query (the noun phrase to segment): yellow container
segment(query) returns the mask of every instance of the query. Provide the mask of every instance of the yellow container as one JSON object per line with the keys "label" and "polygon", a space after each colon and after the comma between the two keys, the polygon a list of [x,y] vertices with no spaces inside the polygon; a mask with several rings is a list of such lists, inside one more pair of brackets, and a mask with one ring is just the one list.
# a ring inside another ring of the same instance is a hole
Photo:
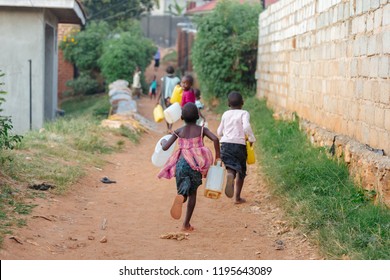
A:
{"label": "yellow container", "polygon": [[256,160],[255,159],[255,155],[254,147],[253,143],[252,146],[251,146],[249,141],[246,141],[247,158],[247,164],[254,164]]}
{"label": "yellow container", "polygon": [[154,108],[153,113],[153,114],[155,122],[160,122],[164,119],[164,115],[162,106],[159,104]]}
{"label": "yellow container", "polygon": [[172,93],[172,95],[170,99],[171,104],[175,103],[179,103],[179,104],[181,103],[183,90],[181,86],[180,85],[176,85]]}
{"label": "yellow container", "polygon": [[225,173],[226,172],[224,167],[222,167],[222,162],[218,161],[216,164],[211,166],[208,172],[205,185],[205,189],[204,194],[207,198],[218,199],[221,195],[223,188]]}

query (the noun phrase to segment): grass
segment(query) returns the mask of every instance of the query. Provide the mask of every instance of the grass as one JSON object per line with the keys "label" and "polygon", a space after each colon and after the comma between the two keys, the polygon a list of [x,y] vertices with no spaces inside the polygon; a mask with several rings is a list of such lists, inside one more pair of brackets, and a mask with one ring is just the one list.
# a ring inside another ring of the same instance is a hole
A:
{"label": "grass", "polygon": [[65,112],[65,117],[58,118],[55,122],[47,122],[41,131],[32,131],[25,134],[22,141],[15,150],[2,150],[0,154],[0,244],[4,235],[14,226],[22,226],[26,224],[23,215],[29,214],[34,205],[27,202],[37,196],[44,197],[43,192],[28,189],[27,186],[43,182],[55,186],[52,191],[57,194],[62,194],[81,177],[86,174],[87,167],[102,167],[105,163],[102,155],[119,151],[124,145],[126,138],[134,142],[138,141],[139,135],[128,129],[115,130],[100,126],[101,120],[107,116],[110,108],[107,95],[95,95],[69,100],[62,105]]}
{"label": "grass", "polygon": [[372,194],[363,190],[352,182],[346,165],[329,157],[326,149],[313,147],[299,127],[297,122],[275,121],[272,116],[272,112],[266,107],[265,102],[254,98],[246,100],[245,107],[251,114],[251,123],[258,141],[255,146],[258,152],[263,171],[274,192],[282,199],[286,212],[290,213],[293,223],[301,228],[315,240],[317,241],[323,253],[327,258],[334,259],[348,258],[353,259],[390,259],[390,210],[382,206],[374,206],[371,200]]}

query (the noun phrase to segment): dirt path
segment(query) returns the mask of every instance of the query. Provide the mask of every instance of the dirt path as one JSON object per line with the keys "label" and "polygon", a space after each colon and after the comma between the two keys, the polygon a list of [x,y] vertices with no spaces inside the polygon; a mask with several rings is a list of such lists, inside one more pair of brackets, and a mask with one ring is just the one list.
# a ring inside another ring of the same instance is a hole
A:
{"label": "dirt path", "polygon": [[[49,195],[47,199],[36,199],[37,206],[28,218],[26,227],[15,229],[13,234],[24,244],[21,244],[6,236],[0,255],[0,259],[76,259],[102,260],[121,259],[125,260],[212,259],[242,260],[251,259],[319,259],[318,249],[310,245],[303,234],[290,227],[286,221],[281,210],[263,182],[256,164],[249,166],[247,179],[244,186],[243,195],[248,202],[241,205],[234,205],[231,199],[224,196],[217,200],[208,199],[203,196],[204,186],[199,187],[196,207],[191,223],[197,228],[184,240],[160,239],[161,234],[180,231],[182,220],[175,220],[170,217],[169,210],[176,191],[174,180],[157,179],[156,175],[160,169],[153,166],[150,159],[156,142],[164,134],[165,124],[161,123],[158,128],[161,132],[152,131],[143,135],[138,145],[128,144],[123,152],[107,156],[109,163],[102,170],[92,167],[86,176],[64,196]],[[155,102],[143,97],[138,104],[139,113],[152,120],[152,110]],[[206,111],[210,129],[215,132],[218,124],[218,117]],[[118,183],[102,185],[99,179],[107,175]],[[147,78],[153,74],[153,70],[147,70]],[[211,143],[207,138],[206,143],[211,147]],[[158,72],[159,78],[164,69]],[[105,238],[107,242],[100,242]]]}

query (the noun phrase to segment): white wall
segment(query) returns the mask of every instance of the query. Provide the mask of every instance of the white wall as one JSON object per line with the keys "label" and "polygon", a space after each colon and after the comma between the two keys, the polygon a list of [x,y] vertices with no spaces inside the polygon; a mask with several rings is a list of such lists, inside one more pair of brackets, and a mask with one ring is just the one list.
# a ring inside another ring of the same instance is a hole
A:
{"label": "white wall", "polygon": [[[0,68],[5,74],[2,81],[6,84],[2,87],[7,93],[5,102],[2,107],[4,110],[3,115],[11,116],[15,133],[23,133],[29,130],[30,123],[29,94],[30,90],[29,81],[29,64],[28,60],[32,59],[32,123],[33,129],[38,129],[43,126],[44,118],[44,72],[45,58],[44,54],[45,30],[45,23],[48,21],[53,21],[53,17],[46,15],[43,9],[7,8],[2,7],[0,11]],[[52,22],[56,29],[57,23]],[[56,89],[58,85],[53,85]]]}

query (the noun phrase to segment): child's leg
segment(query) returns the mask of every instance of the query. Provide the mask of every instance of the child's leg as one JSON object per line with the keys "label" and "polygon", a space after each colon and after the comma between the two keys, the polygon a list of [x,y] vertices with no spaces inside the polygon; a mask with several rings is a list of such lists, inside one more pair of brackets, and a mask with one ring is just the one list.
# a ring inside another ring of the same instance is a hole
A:
{"label": "child's leg", "polygon": [[236,190],[235,195],[235,204],[238,204],[246,202],[246,200],[242,198],[241,197],[241,192],[243,187],[244,181],[245,178],[240,174],[239,173],[236,179],[235,190]]}
{"label": "child's leg", "polygon": [[176,219],[180,219],[182,212],[182,205],[185,199],[184,195],[178,194],[175,198],[172,205],[170,212],[172,218]]}
{"label": "child's leg", "polygon": [[185,231],[191,231],[195,229],[190,225],[190,220],[192,216],[196,204],[197,194],[197,189],[196,191],[188,196],[187,210],[185,218],[183,223],[183,227],[182,230]]}
{"label": "child's leg", "polygon": [[232,198],[234,194],[234,180],[236,175],[236,171],[232,169],[228,168],[227,169],[227,177],[225,189],[225,193],[227,197]]}

